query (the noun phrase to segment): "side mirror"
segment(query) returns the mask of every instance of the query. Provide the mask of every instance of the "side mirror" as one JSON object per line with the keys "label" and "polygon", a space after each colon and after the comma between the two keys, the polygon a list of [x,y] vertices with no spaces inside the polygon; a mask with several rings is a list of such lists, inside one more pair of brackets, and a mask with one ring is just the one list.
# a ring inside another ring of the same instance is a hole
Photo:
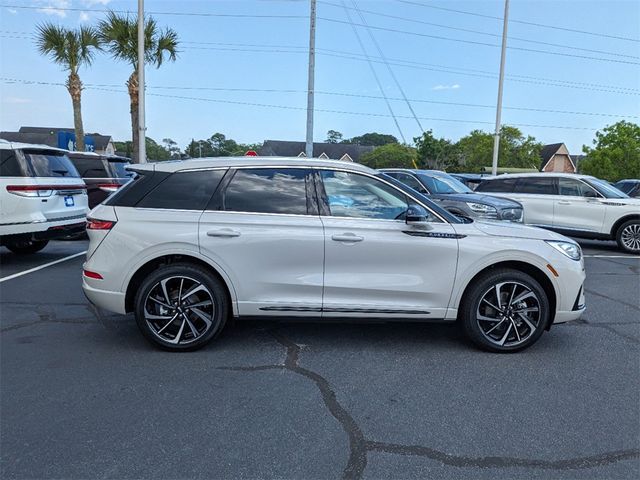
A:
{"label": "side mirror", "polygon": [[423,226],[427,224],[428,213],[424,207],[414,204],[408,206],[406,213],[405,220],[407,225],[416,225]]}

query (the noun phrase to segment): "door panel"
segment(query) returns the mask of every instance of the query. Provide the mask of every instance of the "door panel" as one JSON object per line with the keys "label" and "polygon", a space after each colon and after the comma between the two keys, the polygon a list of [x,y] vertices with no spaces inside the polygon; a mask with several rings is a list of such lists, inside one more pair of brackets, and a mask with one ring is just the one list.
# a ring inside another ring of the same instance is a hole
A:
{"label": "door panel", "polygon": [[589,186],[575,179],[565,178],[558,178],[559,195],[555,197],[554,226],[558,228],[585,231],[600,232],[602,228],[607,206],[601,203],[601,199],[596,198],[600,194]]}

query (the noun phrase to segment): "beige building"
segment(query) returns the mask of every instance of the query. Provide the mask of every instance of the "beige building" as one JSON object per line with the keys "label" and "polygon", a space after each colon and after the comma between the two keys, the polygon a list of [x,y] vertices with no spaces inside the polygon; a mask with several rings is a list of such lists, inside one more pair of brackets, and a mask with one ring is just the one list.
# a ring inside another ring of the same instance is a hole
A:
{"label": "beige building", "polygon": [[542,148],[541,155],[541,160],[540,172],[553,172],[576,173],[576,165],[571,157],[567,148],[564,143],[558,143],[546,145]]}

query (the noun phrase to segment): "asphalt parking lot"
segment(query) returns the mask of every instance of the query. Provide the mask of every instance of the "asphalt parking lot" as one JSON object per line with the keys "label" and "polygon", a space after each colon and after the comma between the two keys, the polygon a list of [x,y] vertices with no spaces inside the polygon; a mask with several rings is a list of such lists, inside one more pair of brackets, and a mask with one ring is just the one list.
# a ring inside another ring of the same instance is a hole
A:
{"label": "asphalt parking lot", "polygon": [[1,248],[0,254],[0,449],[2,478],[358,478],[370,479],[408,478],[586,478],[627,479],[640,478],[640,258],[619,253],[611,242],[581,242],[586,256],[588,310],[580,321],[554,327],[531,349],[516,355],[489,354],[474,349],[451,325],[242,322],[229,327],[217,342],[198,352],[174,354],[153,349],[139,333],[133,318],[101,312],[88,305],[82,293],[80,273],[87,241],[53,242],[40,254],[20,258]]}

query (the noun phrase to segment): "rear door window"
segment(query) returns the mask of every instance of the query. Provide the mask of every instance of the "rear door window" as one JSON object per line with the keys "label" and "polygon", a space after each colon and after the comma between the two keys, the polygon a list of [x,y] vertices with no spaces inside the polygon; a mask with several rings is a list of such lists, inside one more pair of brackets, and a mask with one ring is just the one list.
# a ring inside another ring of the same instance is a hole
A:
{"label": "rear door window", "polygon": [[93,157],[91,156],[77,156],[72,154],[69,158],[75,166],[82,178],[105,178],[108,176],[104,166],[102,158],[98,156]]}
{"label": "rear door window", "polygon": [[162,209],[185,210],[204,210],[206,206],[226,172],[223,168],[216,170],[175,172],[159,184],[137,203],[136,207]]}
{"label": "rear door window", "polygon": [[312,208],[311,196],[307,194],[311,180],[312,171],[308,169],[280,168],[258,168],[254,169],[238,169],[221,197],[220,210],[240,212],[302,215],[319,213]]}
{"label": "rear door window", "polygon": [[520,178],[516,186],[515,193],[530,194],[553,195],[557,193],[555,179],[553,178],[532,177],[530,178]]}
{"label": "rear door window", "polygon": [[29,176],[38,177],[80,177],[79,173],[66,154],[57,151],[35,150],[23,150],[31,175]]}

